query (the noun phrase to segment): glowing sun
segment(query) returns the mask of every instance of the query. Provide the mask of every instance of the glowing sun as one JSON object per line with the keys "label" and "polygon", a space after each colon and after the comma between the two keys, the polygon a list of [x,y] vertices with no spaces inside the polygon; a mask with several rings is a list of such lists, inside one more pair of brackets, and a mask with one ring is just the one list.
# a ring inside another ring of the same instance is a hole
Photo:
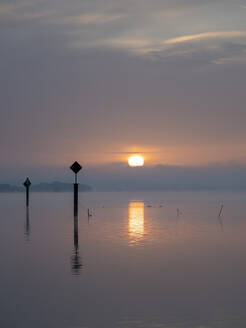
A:
{"label": "glowing sun", "polygon": [[128,165],[131,167],[135,167],[144,166],[144,157],[140,155],[133,155],[129,157],[128,160]]}

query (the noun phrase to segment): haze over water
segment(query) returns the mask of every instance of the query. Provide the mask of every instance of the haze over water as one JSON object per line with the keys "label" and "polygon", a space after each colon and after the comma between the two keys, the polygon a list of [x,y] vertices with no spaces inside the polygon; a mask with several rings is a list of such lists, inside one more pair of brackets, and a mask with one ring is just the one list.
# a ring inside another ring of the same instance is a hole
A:
{"label": "haze over water", "polygon": [[[101,328],[174,328],[178,327],[195,328],[245,327],[246,269],[245,259],[246,255],[246,193],[218,192],[173,192],[99,193],[80,193],[79,213],[78,222],[73,218],[72,193],[36,193],[31,195],[31,205],[27,216],[23,194],[1,194],[0,203],[1,212],[0,227],[0,235],[1,287],[0,300],[1,305],[0,326],[6,328],[18,327]],[[218,218],[221,205],[225,204],[222,213]],[[91,218],[87,217],[87,208],[90,208]]]}

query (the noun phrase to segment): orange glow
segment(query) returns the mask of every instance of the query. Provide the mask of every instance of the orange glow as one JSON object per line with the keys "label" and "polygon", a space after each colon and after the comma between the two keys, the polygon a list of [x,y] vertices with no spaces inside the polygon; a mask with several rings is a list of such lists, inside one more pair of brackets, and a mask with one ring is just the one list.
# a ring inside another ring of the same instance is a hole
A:
{"label": "orange glow", "polygon": [[128,210],[128,235],[130,238],[132,243],[134,244],[138,242],[144,235],[144,203],[142,202],[130,202]]}

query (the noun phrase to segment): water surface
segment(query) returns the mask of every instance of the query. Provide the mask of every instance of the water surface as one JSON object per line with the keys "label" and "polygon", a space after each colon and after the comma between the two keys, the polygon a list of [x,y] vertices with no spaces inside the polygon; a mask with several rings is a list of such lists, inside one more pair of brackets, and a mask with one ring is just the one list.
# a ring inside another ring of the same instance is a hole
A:
{"label": "water surface", "polygon": [[[166,328],[185,327],[189,328],[228,327],[245,327],[246,317],[245,311],[246,291],[246,193],[191,192],[99,193],[93,192],[80,194],[79,215],[77,219],[73,217],[72,195],[68,193],[35,193],[31,195],[29,213],[25,210],[24,194],[0,194],[0,258],[1,264],[0,327],[7,328],[11,327],[94,328]],[[222,203],[224,207],[220,216],[219,214]],[[88,217],[88,207],[92,216]]]}

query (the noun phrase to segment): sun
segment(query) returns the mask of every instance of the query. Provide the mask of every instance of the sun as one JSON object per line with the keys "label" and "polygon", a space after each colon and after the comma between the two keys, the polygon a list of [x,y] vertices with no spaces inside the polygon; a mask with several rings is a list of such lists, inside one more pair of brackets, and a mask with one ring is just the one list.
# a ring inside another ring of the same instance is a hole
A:
{"label": "sun", "polygon": [[144,157],[140,155],[133,155],[129,157],[128,160],[128,165],[131,167],[139,167],[144,166]]}

